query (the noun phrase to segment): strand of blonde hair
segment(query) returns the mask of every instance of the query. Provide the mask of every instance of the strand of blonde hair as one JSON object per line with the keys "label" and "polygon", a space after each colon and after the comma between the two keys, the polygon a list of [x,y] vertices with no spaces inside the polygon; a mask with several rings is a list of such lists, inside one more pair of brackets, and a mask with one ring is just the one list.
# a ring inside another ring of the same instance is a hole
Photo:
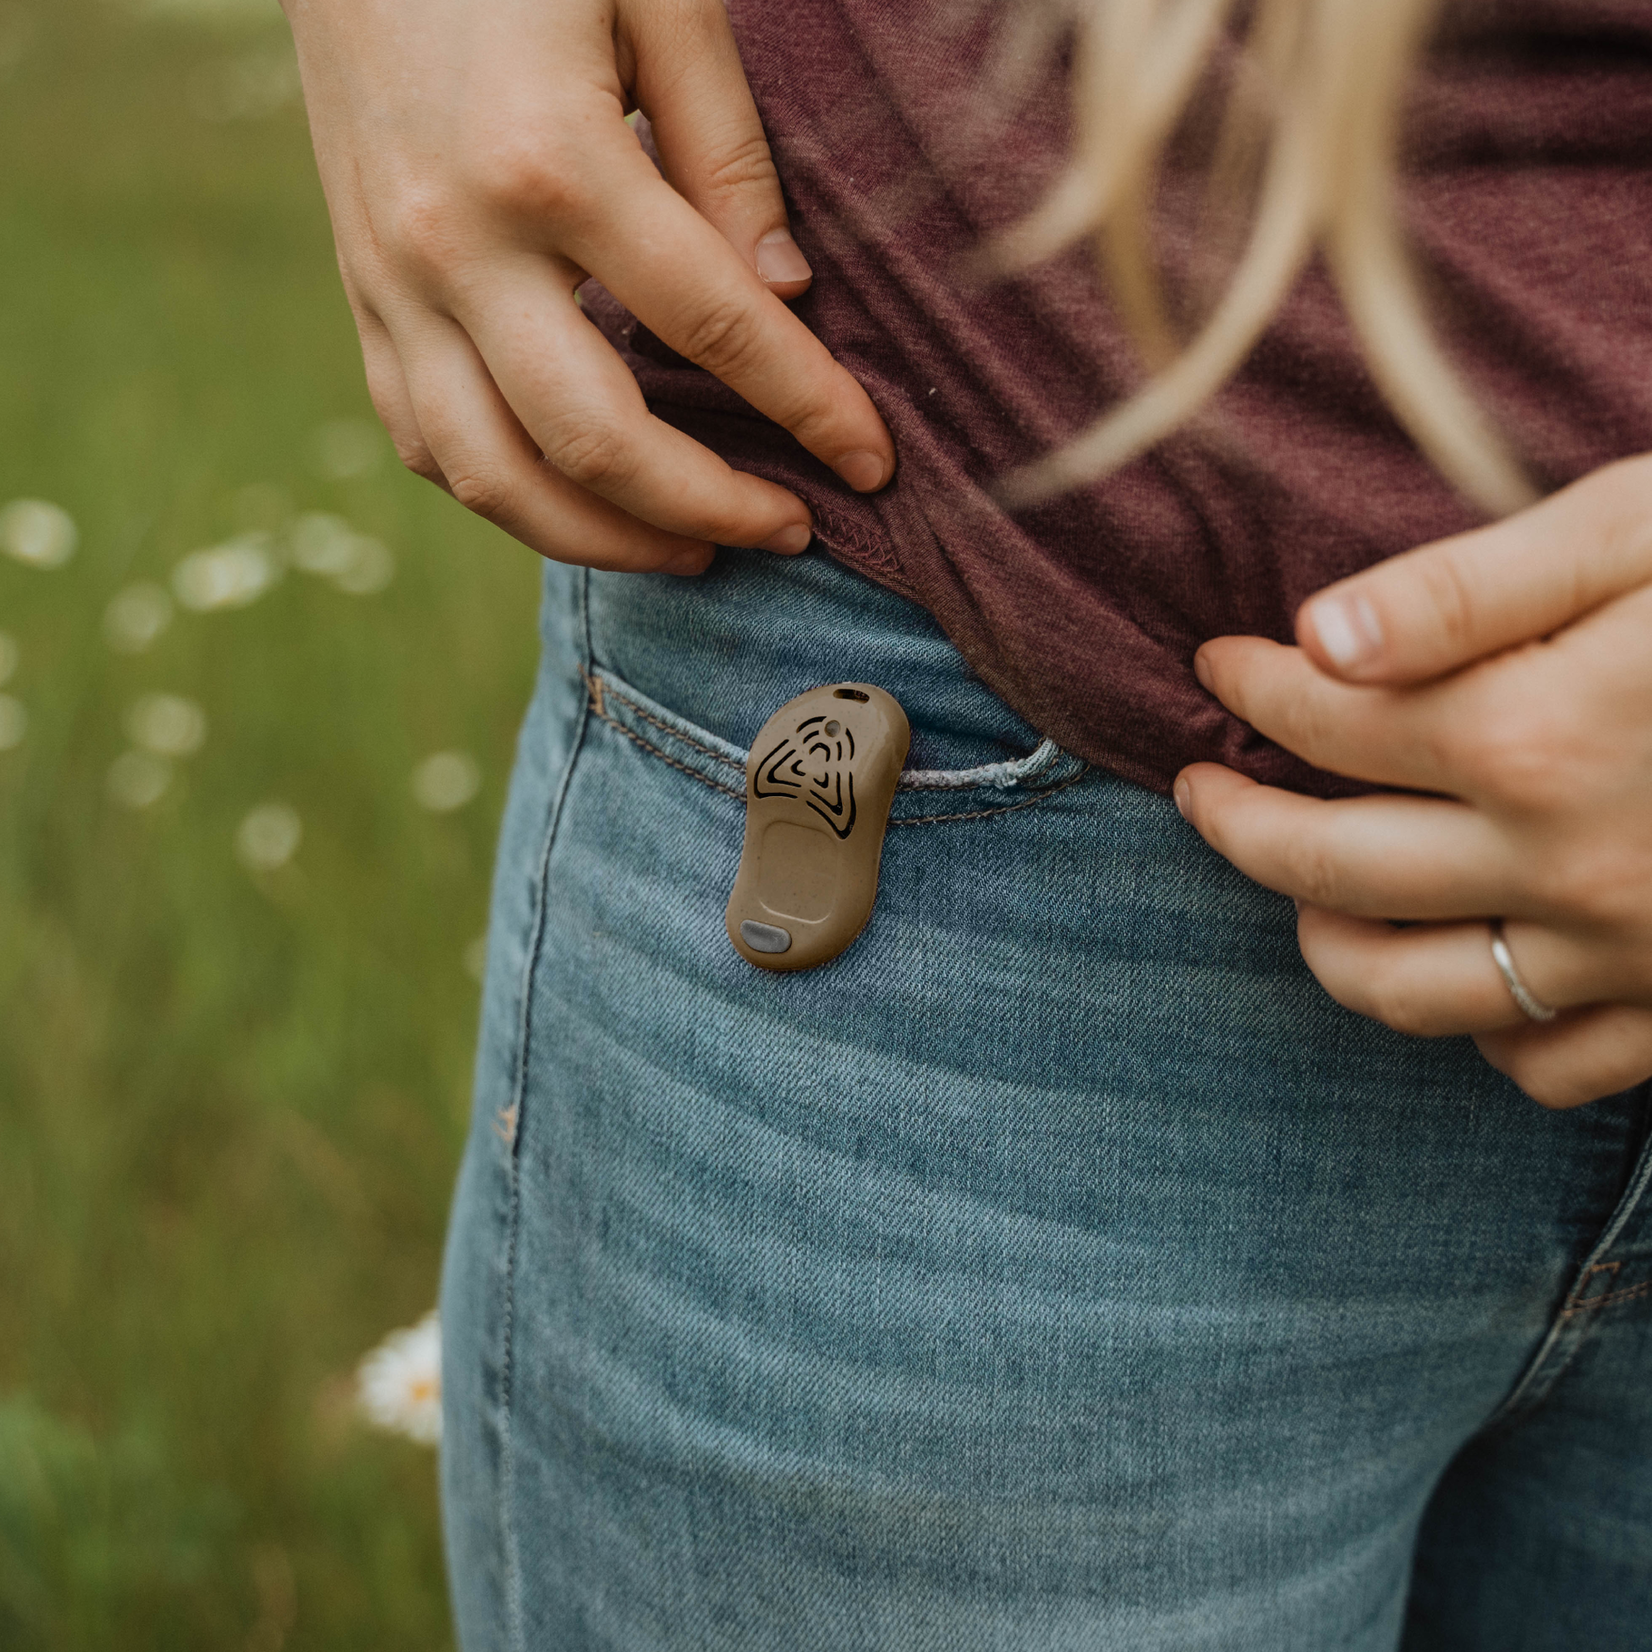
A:
{"label": "strand of blonde hair", "polygon": [[1254,176],[1250,213],[1231,272],[1202,324],[1185,344],[1168,318],[1150,248],[1149,210],[1166,146],[1205,75],[1217,38],[1230,23],[1238,0],[1082,0],[1074,74],[1075,139],[1072,163],[1045,201],[999,248],[1006,262],[1025,267],[1090,235],[1124,323],[1141,349],[1151,375],[1141,389],[1062,448],[1007,479],[1003,491],[1012,503],[1034,502],[1116,470],[1186,423],[1237,372],[1315,252],[1322,253],[1379,391],[1422,451],[1463,495],[1499,516],[1531,502],[1535,491],[1449,362],[1431,327],[1400,224],[1397,203],[1399,116],[1408,79],[1440,0],[1258,0],[1212,164],[1212,193],[1229,212]]}

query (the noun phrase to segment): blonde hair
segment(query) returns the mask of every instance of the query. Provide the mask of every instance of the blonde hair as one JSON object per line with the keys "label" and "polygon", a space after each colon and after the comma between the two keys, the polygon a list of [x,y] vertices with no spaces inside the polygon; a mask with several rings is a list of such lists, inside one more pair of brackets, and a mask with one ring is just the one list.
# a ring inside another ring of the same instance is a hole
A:
{"label": "blonde hair", "polygon": [[1535,498],[1532,487],[1446,358],[1430,325],[1397,217],[1398,126],[1407,75],[1429,32],[1440,0],[1256,0],[1220,118],[1206,185],[1212,236],[1238,211],[1238,245],[1223,287],[1185,343],[1168,317],[1150,246],[1150,207],[1167,143],[1181,123],[1242,0],[1074,0],[1079,8],[1074,70],[1075,148],[1070,166],[1046,199],[998,248],[1004,260],[1025,267],[1091,235],[1117,307],[1149,370],[1143,387],[1064,447],[1008,479],[1005,491],[1018,502],[1044,498],[1115,470],[1185,423],[1239,368],[1314,253],[1321,252],[1377,385],[1394,414],[1435,466],[1466,497],[1494,515],[1513,511]]}

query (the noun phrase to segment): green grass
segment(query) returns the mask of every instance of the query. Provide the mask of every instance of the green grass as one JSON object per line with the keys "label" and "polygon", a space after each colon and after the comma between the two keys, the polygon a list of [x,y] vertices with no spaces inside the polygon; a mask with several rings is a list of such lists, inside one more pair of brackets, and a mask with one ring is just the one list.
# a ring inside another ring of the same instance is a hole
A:
{"label": "green grass", "polygon": [[[56,572],[0,558],[0,629],[19,645],[10,692],[28,709],[28,736],[0,759],[0,1644],[9,1650],[435,1648],[450,1645],[429,1450],[366,1430],[354,1416],[348,1379],[361,1352],[434,1301],[445,1207],[464,1131],[477,997],[463,954],[485,923],[486,879],[513,736],[532,679],[534,558],[396,468],[387,441],[369,472],[341,481],[318,473],[316,432],[330,420],[371,417],[300,109],[281,103],[283,24],[254,0],[215,12],[209,1],[0,0],[0,498],[41,497],[66,508],[81,529],[78,555]],[[104,642],[101,619],[111,595],[138,578],[165,584],[180,557],[283,510],[336,512],[394,548],[398,575],[381,595],[354,598],[298,571],[244,610],[180,615],[147,652],[120,655]],[[208,739],[151,807],[122,807],[106,789],[130,702],[152,689],[188,695],[207,710]],[[305,837],[290,865],[254,876],[236,858],[235,830],[250,808],[272,798],[298,810]],[[422,755],[455,747],[475,754],[485,779],[477,800],[448,815],[420,809],[408,781]]]}

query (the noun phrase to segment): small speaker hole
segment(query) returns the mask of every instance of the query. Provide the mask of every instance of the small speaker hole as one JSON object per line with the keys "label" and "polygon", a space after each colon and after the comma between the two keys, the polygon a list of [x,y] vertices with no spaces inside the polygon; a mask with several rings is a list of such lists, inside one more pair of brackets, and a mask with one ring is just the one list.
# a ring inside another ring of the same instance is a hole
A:
{"label": "small speaker hole", "polygon": [[869,702],[869,697],[865,692],[850,688],[839,688],[833,691],[834,697],[842,699],[851,700],[865,703]]}

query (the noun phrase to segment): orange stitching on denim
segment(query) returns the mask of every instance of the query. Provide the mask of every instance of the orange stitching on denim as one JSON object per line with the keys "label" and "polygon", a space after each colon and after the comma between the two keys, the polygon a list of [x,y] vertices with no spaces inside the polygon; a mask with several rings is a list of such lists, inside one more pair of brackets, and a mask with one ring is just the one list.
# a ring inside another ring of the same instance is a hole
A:
{"label": "orange stitching on denim", "polygon": [[[744,765],[706,745],[679,729],[652,715],[610,685],[608,691],[638,717],[665,733],[720,763],[739,772],[744,772]],[[604,720],[613,721],[599,703],[593,707]],[[599,691],[605,686],[598,679],[596,686]]]}
{"label": "orange stitching on denim", "polygon": [[[1583,1273],[1563,1307],[1563,1312],[1570,1312],[1592,1305],[1609,1294],[1612,1278],[1620,1269],[1621,1261],[1594,1264]],[[1600,1296],[1593,1298],[1585,1296],[1592,1280],[1599,1274],[1607,1275],[1607,1290],[1602,1292]]]}
{"label": "orange stitching on denim", "polygon": [[1594,1309],[1652,1295],[1652,1280],[1635,1286],[1578,1301],[1562,1310],[1562,1317],[1567,1318]]}
{"label": "orange stitching on denim", "polygon": [[581,677],[587,688],[591,710],[600,717],[607,719],[603,701],[603,685],[600,680],[578,668]]}
{"label": "orange stitching on denim", "polygon": [[723,795],[744,801],[745,795],[743,790],[738,792],[727,786],[670,756],[635,732],[627,728],[605,712],[596,713],[603,721],[637,745],[641,749]]}

